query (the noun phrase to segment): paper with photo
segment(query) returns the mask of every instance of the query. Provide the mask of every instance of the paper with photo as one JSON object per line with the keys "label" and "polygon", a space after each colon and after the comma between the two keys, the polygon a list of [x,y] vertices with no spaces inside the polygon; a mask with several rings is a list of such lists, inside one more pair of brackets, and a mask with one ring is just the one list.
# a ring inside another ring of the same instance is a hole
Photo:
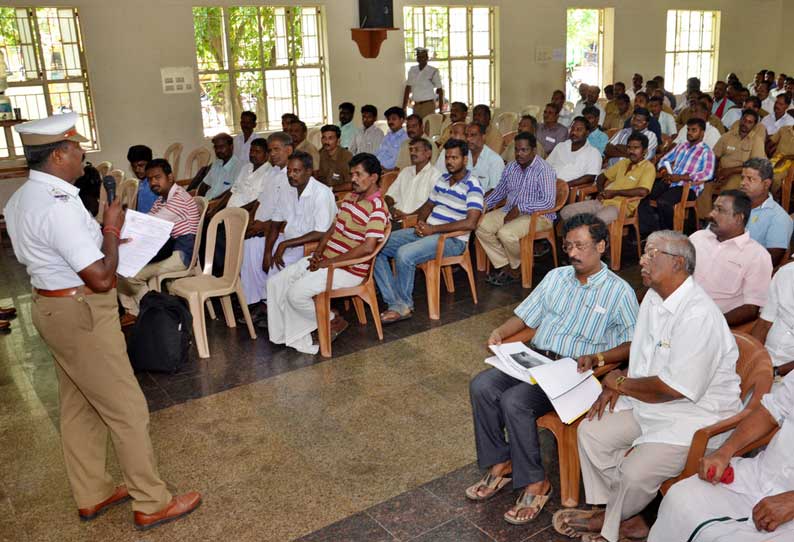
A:
{"label": "paper with photo", "polygon": [[569,424],[575,421],[583,415],[588,412],[601,393],[602,387],[600,383],[596,377],[591,375],[576,386],[558,397],[550,400],[558,415],[563,423]]}
{"label": "paper with photo", "polygon": [[125,219],[121,234],[122,239],[131,240],[119,246],[119,262],[116,273],[124,277],[133,277],[154,257],[167,241],[174,226],[172,222],[150,215],[131,210],[126,210]]}

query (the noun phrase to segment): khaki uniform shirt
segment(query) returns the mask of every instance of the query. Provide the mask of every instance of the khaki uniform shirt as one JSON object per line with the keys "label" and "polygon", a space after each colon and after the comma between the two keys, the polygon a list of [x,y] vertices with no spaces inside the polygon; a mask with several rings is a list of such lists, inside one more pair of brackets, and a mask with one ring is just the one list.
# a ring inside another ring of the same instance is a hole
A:
{"label": "khaki uniform shirt", "polygon": [[[755,136],[752,132],[743,138],[738,133],[738,127],[736,132],[731,131],[721,136],[713,150],[714,154],[719,160],[719,168],[730,168],[740,166],[750,158],[765,158],[764,141]],[[741,181],[741,174],[735,174],[724,180],[723,183],[730,186],[738,185]]]}
{"label": "khaki uniform shirt", "polygon": [[[331,187],[345,183],[350,182],[351,178],[349,165],[352,155],[347,149],[338,146],[334,156],[331,156],[329,152],[324,148],[319,152],[319,166],[316,177],[321,182]],[[338,178],[334,178],[334,174],[338,174]]]}
{"label": "khaki uniform shirt", "polygon": [[605,131],[612,129],[623,129],[625,123],[632,115],[632,111],[630,107],[622,116],[616,108],[613,112],[608,112],[604,121],[602,128]]}

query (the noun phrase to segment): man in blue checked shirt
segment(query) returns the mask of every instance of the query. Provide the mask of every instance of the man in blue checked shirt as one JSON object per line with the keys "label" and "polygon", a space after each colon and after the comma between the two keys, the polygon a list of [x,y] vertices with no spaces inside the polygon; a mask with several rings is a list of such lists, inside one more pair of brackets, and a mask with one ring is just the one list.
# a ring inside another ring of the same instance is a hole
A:
{"label": "man in blue checked shirt", "polygon": [[[488,278],[489,283],[500,286],[517,281],[520,277],[520,239],[529,233],[532,212],[554,207],[556,195],[556,175],[554,169],[536,154],[537,142],[535,136],[527,132],[522,132],[515,136],[515,161],[509,163],[503,172],[498,184],[485,200],[485,208],[493,210],[486,214],[475,233],[495,269]],[[551,213],[540,218],[538,225],[539,230],[551,229],[555,213]],[[500,208],[493,208],[501,202],[506,204]]]}
{"label": "man in blue checked shirt", "polygon": [[[563,224],[564,248],[572,265],[551,270],[530,295],[517,308],[514,315],[491,333],[487,344],[495,345],[528,327],[536,330],[531,347],[551,358],[571,357],[577,359],[580,371],[628,359],[638,311],[637,297],[629,284],[612,272],[601,260],[606,248],[608,230],[603,221],[590,214],[578,214]],[[474,419],[475,438],[479,468],[488,469],[482,480],[467,489],[466,496],[472,501],[486,501],[512,482],[513,489],[523,489],[516,503],[503,515],[506,522],[519,525],[531,522],[538,516],[552,492],[552,486],[543,467],[536,419],[554,409],[541,387],[518,380],[493,367],[480,373],[470,382],[470,396]]]}

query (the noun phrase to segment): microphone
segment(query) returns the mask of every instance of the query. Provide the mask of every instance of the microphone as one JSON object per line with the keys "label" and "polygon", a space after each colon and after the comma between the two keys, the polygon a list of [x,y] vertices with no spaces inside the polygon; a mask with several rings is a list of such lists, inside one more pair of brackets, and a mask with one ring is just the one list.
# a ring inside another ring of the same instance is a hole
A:
{"label": "microphone", "polygon": [[112,176],[108,175],[103,178],[103,184],[105,189],[107,193],[107,203],[111,204],[115,198],[116,192],[116,179]]}

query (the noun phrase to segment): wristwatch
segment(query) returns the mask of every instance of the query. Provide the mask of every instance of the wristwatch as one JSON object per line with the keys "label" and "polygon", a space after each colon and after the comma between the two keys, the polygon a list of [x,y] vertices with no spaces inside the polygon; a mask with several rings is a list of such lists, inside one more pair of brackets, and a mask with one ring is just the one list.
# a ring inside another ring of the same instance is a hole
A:
{"label": "wristwatch", "polygon": [[598,352],[595,356],[597,360],[597,367],[603,367],[605,364],[605,359],[603,353]]}

